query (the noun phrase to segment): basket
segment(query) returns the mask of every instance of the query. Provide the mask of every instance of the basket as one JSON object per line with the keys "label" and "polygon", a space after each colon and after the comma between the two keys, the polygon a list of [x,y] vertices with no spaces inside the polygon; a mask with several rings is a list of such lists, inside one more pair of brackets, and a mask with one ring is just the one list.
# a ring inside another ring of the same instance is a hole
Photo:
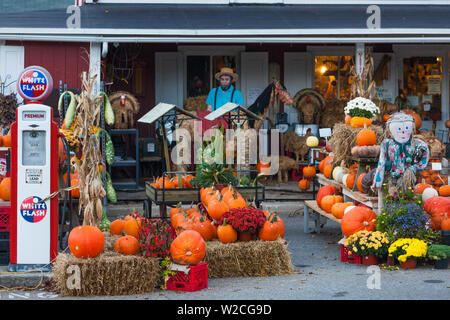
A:
{"label": "basket", "polygon": [[189,266],[189,273],[187,274],[182,271],[176,271],[176,275],[170,275],[167,284],[167,289],[172,290],[192,292],[200,290],[207,288],[208,284],[208,272],[207,263],[203,262],[193,266]]}
{"label": "basket", "polygon": [[352,254],[349,254],[349,250],[345,245],[341,244],[341,262],[348,262],[356,264],[362,264],[362,257],[360,256],[356,256]]}
{"label": "basket", "polygon": [[0,232],[9,232],[9,223],[10,211],[10,207],[0,207]]}

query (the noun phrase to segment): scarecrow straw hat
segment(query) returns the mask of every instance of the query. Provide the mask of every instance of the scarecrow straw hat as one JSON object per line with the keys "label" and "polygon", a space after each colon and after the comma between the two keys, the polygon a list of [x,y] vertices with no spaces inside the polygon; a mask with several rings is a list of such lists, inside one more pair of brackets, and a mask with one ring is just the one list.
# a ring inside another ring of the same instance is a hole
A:
{"label": "scarecrow straw hat", "polygon": [[233,82],[237,81],[239,77],[238,74],[234,73],[233,69],[225,67],[224,67],[222,68],[221,68],[220,72],[216,73],[215,76],[215,77],[218,81],[219,79],[222,75],[228,75],[232,77],[232,82]]}

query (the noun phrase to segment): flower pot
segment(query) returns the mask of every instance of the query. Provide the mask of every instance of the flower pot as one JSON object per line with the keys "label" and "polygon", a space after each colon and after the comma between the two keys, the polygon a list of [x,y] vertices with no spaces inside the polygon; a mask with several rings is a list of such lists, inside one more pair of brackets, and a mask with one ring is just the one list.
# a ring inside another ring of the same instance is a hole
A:
{"label": "flower pot", "polygon": [[416,268],[417,262],[418,261],[414,258],[410,258],[405,261],[400,263],[401,268],[406,269],[412,269]]}
{"label": "flower pot", "polygon": [[378,263],[378,257],[375,255],[366,255],[362,257],[362,264],[366,266],[375,265],[379,264]]}
{"label": "flower pot", "polygon": [[238,240],[242,242],[244,242],[251,241],[253,238],[253,234],[250,232],[238,232]]}
{"label": "flower pot", "polygon": [[434,265],[435,269],[447,269],[448,267],[448,259],[442,259],[440,260],[436,260]]}
{"label": "flower pot", "polygon": [[441,241],[442,243],[440,244],[449,245],[450,247],[450,230],[441,230]]}
{"label": "flower pot", "polygon": [[214,186],[216,190],[220,191],[219,192],[226,186],[223,184],[215,184]]}
{"label": "flower pot", "polygon": [[390,266],[394,266],[395,264],[395,258],[391,256],[388,256],[387,259],[387,265]]}

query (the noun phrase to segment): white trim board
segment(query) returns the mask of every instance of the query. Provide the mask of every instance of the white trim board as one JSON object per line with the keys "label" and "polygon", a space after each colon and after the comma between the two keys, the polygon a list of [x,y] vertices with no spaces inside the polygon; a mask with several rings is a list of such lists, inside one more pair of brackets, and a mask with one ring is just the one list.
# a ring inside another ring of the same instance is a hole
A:
{"label": "white trim board", "polygon": [[[312,1],[310,0],[213,0],[215,1],[207,0],[97,0],[97,3],[102,4],[207,4],[214,5],[221,4],[219,5],[238,4],[275,4],[273,5],[282,4],[290,5],[303,4],[310,5]],[[424,0],[315,0],[313,5],[347,5],[351,4],[356,5],[447,5],[449,4],[448,0],[429,0],[424,3]],[[93,0],[86,0],[84,3],[89,4],[93,3]]]}
{"label": "white trim board", "polygon": [[73,35],[116,36],[122,35],[145,36],[222,36],[226,37],[233,36],[303,36],[307,35],[311,36],[350,35],[377,35],[381,36],[392,35],[401,35],[405,36],[410,35],[437,35],[441,36],[450,34],[450,28],[429,29],[427,28],[391,28],[369,29],[360,28],[340,29],[228,29],[132,29],[122,29],[100,28],[85,29],[49,28],[0,28],[0,35],[14,34],[29,35]]}

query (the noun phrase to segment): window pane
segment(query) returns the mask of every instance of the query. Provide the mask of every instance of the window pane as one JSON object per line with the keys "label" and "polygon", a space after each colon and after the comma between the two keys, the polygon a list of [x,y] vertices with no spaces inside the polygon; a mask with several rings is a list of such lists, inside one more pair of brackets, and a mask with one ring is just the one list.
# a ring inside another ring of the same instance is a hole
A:
{"label": "window pane", "polygon": [[315,89],[322,93],[326,99],[338,98],[338,93],[341,99],[348,99],[350,95],[350,88],[351,80],[349,72],[350,68],[351,56],[315,56]]}
{"label": "window pane", "polygon": [[187,97],[194,97],[198,96],[207,95],[210,90],[210,56],[187,56]]}
{"label": "window pane", "polygon": [[432,120],[436,121],[441,120],[442,116],[441,114],[442,66],[442,57],[411,57],[413,58],[404,59],[403,65],[404,91],[406,96],[405,107],[413,109],[425,119],[423,120]]}

